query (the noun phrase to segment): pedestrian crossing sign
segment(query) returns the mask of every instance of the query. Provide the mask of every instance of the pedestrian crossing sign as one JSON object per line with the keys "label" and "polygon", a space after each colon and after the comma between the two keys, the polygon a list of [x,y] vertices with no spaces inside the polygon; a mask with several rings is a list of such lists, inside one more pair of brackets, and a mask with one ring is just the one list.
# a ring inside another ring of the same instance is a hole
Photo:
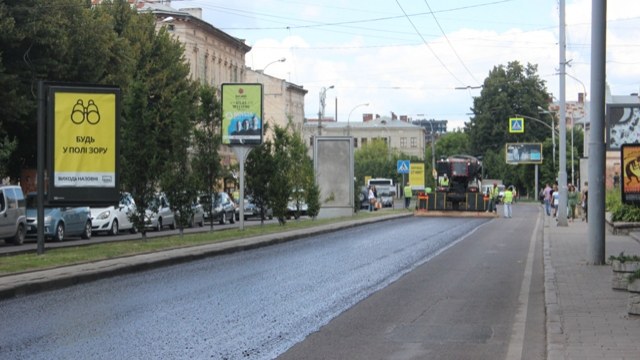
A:
{"label": "pedestrian crossing sign", "polygon": [[510,118],[509,121],[509,132],[512,133],[524,133],[524,118]]}
{"label": "pedestrian crossing sign", "polygon": [[397,163],[397,170],[398,174],[409,174],[410,172],[410,160],[398,160]]}

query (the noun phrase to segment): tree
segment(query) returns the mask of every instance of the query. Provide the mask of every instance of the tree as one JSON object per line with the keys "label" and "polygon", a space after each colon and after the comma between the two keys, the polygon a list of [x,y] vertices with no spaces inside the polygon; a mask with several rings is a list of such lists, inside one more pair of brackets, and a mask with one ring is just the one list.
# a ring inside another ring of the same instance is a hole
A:
{"label": "tree", "polygon": [[549,127],[545,126],[543,121],[525,121],[525,132],[521,134],[515,134],[509,133],[508,119],[514,117],[518,114],[538,119],[539,108],[546,108],[551,96],[547,91],[545,83],[537,74],[537,65],[528,64],[523,66],[515,60],[506,66],[500,65],[493,68],[483,83],[483,88],[479,97],[474,98],[473,117],[465,125],[465,131],[469,137],[469,154],[482,158],[486,178],[502,179],[507,185],[514,185],[519,189],[531,189],[535,186],[531,181],[534,177],[534,167],[525,165],[512,166],[505,163],[505,143],[530,142],[545,143],[550,136]]}
{"label": "tree", "polygon": [[139,15],[130,19],[138,24],[137,32],[131,37],[140,42],[134,44],[140,55],[129,91],[123,102],[123,124],[121,134],[121,151],[122,183],[131,193],[136,203],[136,213],[133,219],[136,226],[142,230],[142,235],[145,239],[144,214],[155,192],[164,184],[169,192],[175,192],[176,181],[172,177],[181,177],[186,174],[174,171],[180,162],[187,163],[186,150],[189,145],[191,130],[191,122],[195,117],[192,111],[196,108],[194,97],[195,89],[188,79],[189,67],[183,59],[183,46],[170,36],[166,30],[155,31],[154,20],[151,15]]}
{"label": "tree", "polygon": [[[217,96],[216,89],[207,85],[201,85],[199,92],[199,99],[198,114],[194,131],[193,143],[195,155],[192,160],[192,167],[196,175],[197,185],[206,195],[206,199],[214,199],[214,188],[221,176],[222,171],[218,149],[221,143],[221,104]],[[205,205],[205,213],[212,214],[213,201],[209,201]],[[213,220],[210,224],[211,231],[213,229]]]}
{"label": "tree", "polygon": [[287,207],[292,187],[292,182],[290,177],[291,171],[291,167],[290,154],[289,150],[291,137],[286,128],[277,125],[274,127],[273,148],[273,162],[274,170],[277,175],[271,178],[270,194],[274,217],[276,217],[281,225],[286,224]]}
{"label": "tree", "polygon": [[251,150],[245,165],[246,176],[245,177],[245,195],[251,197],[253,202],[260,212],[261,223],[263,224],[266,216],[266,209],[271,207],[271,188],[273,184],[271,180],[277,176],[274,156],[272,152],[272,144],[269,140]]}

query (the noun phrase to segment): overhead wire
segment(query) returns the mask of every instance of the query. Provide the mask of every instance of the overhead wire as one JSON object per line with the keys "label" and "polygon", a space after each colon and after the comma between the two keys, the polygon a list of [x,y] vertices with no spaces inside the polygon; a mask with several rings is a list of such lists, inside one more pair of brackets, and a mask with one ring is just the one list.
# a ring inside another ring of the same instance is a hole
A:
{"label": "overhead wire", "polygon": [[427,0],[424,0],[425,3],[434,20],[441,32],[446,41],[458,60],[463,67],[470,76],[475,82],[476,84],[480,83],[464,62],[446,34],[434,12],[429,4]]}
{"label": "overhead wire", "polygon": [[422,40],[428,49],[445,70],[455,79],[462,85],[464,85],[464,82],[454,74],[433,49],[422,35],[414,23],[401,5],[398,0],[395,0],[398,6],[405,15],[406,18],[414,29],[417,34]]}

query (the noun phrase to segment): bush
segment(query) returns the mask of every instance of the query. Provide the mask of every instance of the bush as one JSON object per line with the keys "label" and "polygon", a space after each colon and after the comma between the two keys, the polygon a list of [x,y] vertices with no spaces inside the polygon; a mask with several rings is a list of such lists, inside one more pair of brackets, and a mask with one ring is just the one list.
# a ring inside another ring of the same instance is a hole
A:
{"label": "bush", "polygon": [[612,214],[612,222],[640,222],[640,208],[634,205],[623,204],[621,200],[621,196],[620,191],[616,189],[607,191],[605,201],[606,210]]}

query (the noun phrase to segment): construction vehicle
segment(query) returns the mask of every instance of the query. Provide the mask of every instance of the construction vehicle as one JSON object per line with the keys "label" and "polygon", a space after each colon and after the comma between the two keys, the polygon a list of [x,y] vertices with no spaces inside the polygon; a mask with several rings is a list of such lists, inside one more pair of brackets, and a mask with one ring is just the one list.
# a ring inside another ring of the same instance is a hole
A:
{"label": "construction vehicle", "polygon": [[488,205],[488,198],[481,192],[482,170],[482,162],[475,157],[468,155],[454,155],[439,160],[436,164],[437,179],[438,183],[434,192],[427,194],[423,194],[419,197],[417,213],[424,212],[440,213],[443,212],[472,212],[475,214],[485,211]]}

